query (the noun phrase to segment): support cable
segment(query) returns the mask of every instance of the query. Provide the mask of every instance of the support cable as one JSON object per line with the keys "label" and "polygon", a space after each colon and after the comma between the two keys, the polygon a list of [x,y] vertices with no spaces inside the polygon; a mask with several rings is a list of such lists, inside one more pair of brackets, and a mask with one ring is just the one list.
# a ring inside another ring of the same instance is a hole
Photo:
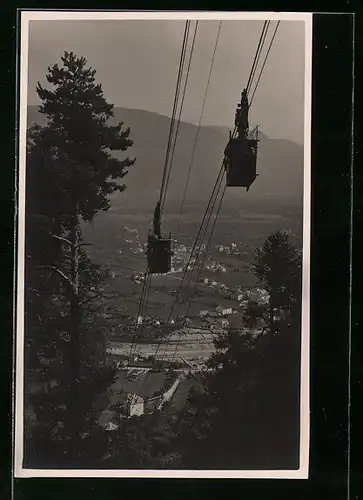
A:
{"label": "support cable", "polygon": [[178,73],[173,107],[170,126],[166,154],[165,158],[163,174],[161,187],[159,199],[160,207],[163,203],[165,186],[167,175],[169,155],[172,142],[172,137],[174,129],[175,122],[175,118],[180,90],[180,86],[184,64],[187,44],[190,26],[190,21],[186,21],[182,45],[182,49],[180,58],[179,69]]}
{"label": "support cable", "polygon": [[[225,186],[222,193],[217,211],[204,255],[203,260],[199,269],[194,285],[192,294],[189,302],[184,321],[183,328],[190,310],[196,288],[207,254],[214,231],[215,226],[224,196],[226,188]],[[256,71],[261,54],[263,46],[265,42],[270,22],[266,24],[265,20],[253,63],[247,86],[247,92],[251,91],[252,82],[256,73]],[[280,22],[278,21],[262,65],[250,102],[251,107],[252,102],[260,81],[264,69]],[[176,353],[180,345],[183,332],[182,330],[179,336],[172,358],[171,363],[175,360]]]}
{"label": "support cable", "polygon": [[264,69],[270,52],[273,43],[280,23],[280,21],[278,21],[274,32],[269,45],[263,64],[258,77],[257,82],[255,87],[250,101],[249,106],[250,107],[252,103],[262,75]]}
{"label": "support cable", "polygon": [[[222,193],[214,219],[212,227],[207,244],[205,252],[203,256],[203,259],[198,272],[194,285],[187,309],[183,327],[184,328],[185,323],[191,307],[195,293],[199,278],[203,268],[210,245],[214,231],[217,220],[221,207],[225,193],[226,189],[226,184],[223,189]],[[173,354],[171,362],[175,361],[175,357],[181,341],[182,334],[181,332]],[[222,179],[223,181],[223,176]]]}
{"label": "support cable", "polygon": [[[213,213],[214,207],[219,195],[224,175],[224,160],[222,166],[219,172],[205,215],[205,219],[202,222],[193,248],[187,265],[185,269],[183,278],[180,284],[178,292],[181,296],[179,300],[179,314],[180,314],[182,305],[188,298],[188,291],[186,290],[183,296],[180,292],[184,282],[185,277],[189,271],[189,274],[187,286],[192,282],[192,276],[201,252],[202,245],[205,239],[209,224]],[[215,219],[209,239],[204,254],[202,265],[203,266],[216,221]],[[171,316],[177,305],[178,293],[176,297],[169,316],[169,321]],[[199,245],[195,253],[194,252],[200,234],[202,234]],[[196,256],[190,270],[188,269],[195,254]],[[167,352],[168,344],[168,340],[165,345],[164,354]],[[188,312],[185,316],[182,328],[184,328]],[[196,286],[194,282],[194,291]],[[219,210],[218,208],[217,216],[218,216]],[[156,350],[159,351],[160,348]]]}
{"label": "support cable", "polygon": [[199,21],[197,21],[195,27],[189,58],[186,76],[185,80],[182,94],[182,98],[180,107],[177,122],[177,126],[175,134],[174,139],[170,161],[170,163],[165,183],[164,195],[163,199],[161,203],[161,213],[164,207],[166,198],[166,194],[170,178],[171,170],[173,162],[177,140],[180,126],[182,110],[183,110],[184,103],[186,92],[189,76],[194,50],[195,43],[198,27]]}
{"label": "support cable", "polygon": [[187,192],[189,185],[191,173],[194,164],[194,160],[200,132],[202,120],[203,119],[206,102],[210,83],[214,65],[217,48],[219,40],[222,23],[221,20],[218,27],[217,35],[213,51],[206,87],[204,95],[203,102],[199,119],[197,131],[194,143],[191,157],[189,165],[186,183],[184,189],[180,210],[178,216],[178,220],[176,232],[177,233],[179,228],[181,215],[184,207]]}
{"label": "support cable", "polygon": [[[161,203],[164,194],[167,171],[168,161],[174,127],[175,117],[179,96],[181,79],[183,71],[190,26],[190,21],[186,20],[182,44],[181,56],[180,57],[178,74],[173,106],[171,121],[169,132],[167,148],[163,172],[162,182],[159,201]],[[135,347],[136,339],[137,339],[138,321],[147,303],[144,299],[149,296],[150,290],[146,295],[147,287],[151,285],[149,284],[150,276],[147,269],[145,276],[145,278],[140,300],[138,315],[135,330],[134,337],[130,347],[130,358]]]}
{"label": "support cable", "polygon": [[[169,320],[176,304],[191,261],[201,232],[203,228],[206,219],[208,218],[208,221],[204,229],[204,234],[199,246],[198,255],[193,264],[192,269],[192,274],[199,256],[201,246],[205,236],[206,232],[221,185],[220,174],[223,173],[225,165],[225,158],[224,158],[221,169],[218,175],[217,180],[215,185],[200,227],[187,265],[182,279],[173,305],[169,316]],[[247,92],[249,92],[251,88],[253,79],[255,75],[262,50],[267,34],[270,22],[265,21],[263,26],[255,56],[247,84]],[[207,245],[201,265],[199,269],[198,276],[199,277],[207,255],[207,250],[209,247],[214,231],[215,226],[220,210],[226,188],[225,186],[222,193],[208,241]],[[272,45],[280,22],[279,20],[273,35],[261,69],[258,78],[256,85],[254,89],[250,103],[251,104],[258,86]],[[181,336],[180,336],[175,349],[172,359],[173,362],[180,342]],[[153,364],[155,363],[157,354],[160,347],[158,344],[154,357]],[[193,294],[188,304],[187,315],[190,309],[193,297]],[[233,138],[236,132],[236,127],[231,137]],[[212,205],[212,211],[208,214],[208,210]],[[193,290],[195,291],[196,285],[195,283]],[[221,178],[223,179],[223,174]]]}
{"label": "support cable", "polygon": [[260,37],[256,51],[248,80],[246,88],[247,92],[248,93],[252,84],[252,80],[256,70],[262,48],[263,40],[265,39],[267,30],[269,25],[270,21],[264,21],[264,22]]}

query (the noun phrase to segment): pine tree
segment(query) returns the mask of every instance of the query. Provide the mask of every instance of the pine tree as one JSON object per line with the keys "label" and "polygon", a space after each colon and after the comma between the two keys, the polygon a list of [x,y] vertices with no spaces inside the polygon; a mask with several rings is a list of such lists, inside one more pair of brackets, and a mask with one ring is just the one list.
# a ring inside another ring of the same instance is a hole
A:
{"label": "pine tree", "polygon": [[[62,439],[67,441],[68,459],[75,464],[80,460],[81,441],[85,423],[90,417],[85,394],[92,394],[90,381],[102,387],[96,372],[103,371],[102,359],[93,356],[102,350],[103,327],[98,325],[97,311],[93,309],[95,302],[100,302],[100,283],[104,277],[102,271],[90,261],[82,238],[81,221],[92,222],[99,211],[107,211],[110,206],[109,196],[116,191],[122,191],[126,188],[120,181],[136,161],[127,157],[122,160],[113,157],[113,151],[126,151],[132,144],[130,129],[123,130],[123,122],[112,126],[108,122],[113,116],[113,106],[104,99],[101,85],[96,83],[94,70],[88,66],[85,58],[66,51],[59,64],[49,67],[46,78],[51,88],[45,88],[38,82],[37,92],[42,103],[38,111],[47,118],[44,126],[34,125],[28,132],[27,153],[26,258],[26,338],[29,348],[27,359],[28,376],[38,382],[53,379],[61,382],[53,393],[57,392],[58,404],[52,404],[54,420],[50,415],[46,397],[42,396],[45,410],[42,420],[49,437],[55,433],[56,424],[61,422]],[[42,412],[38,398],[36,412]]]}
{"label": "pine tree", "polygon": [[261,304],[254,300],[249,299],[247,303],[243,316],[244,321],[245,325],[249,328],[257,328],[260,321],[265,319],[268,308],[265,304]]}
{"label": "pine tree", "polygon": [[[185,468],[210,469],[265,469],[297,467],[299,447],[300,324],[298,311],[301,306],[301,269],[300,252],[290,244],[286,233],[278,232],[269,236],[262,247],[256,251],[254,270],[258,278],[270,295],[268,307],[251,302],[248,313],[251,331],[233,329],[220,335],[215,341],[215,352],[206,363],[211,371],[205,375],[204,390],[193,395],[178,422],[179,445]],[[264,318],[268,327],[261,332],[254,329],[256,320],[260,317]],[[277,324],[276,315],[282,318]]]}
{"label": "pine tree", "polygon": [[256,254],[255,262],[252,267],[255,274],[258,280],[267,291],[269,295],[268,314],[266,321],[271,332],[274,332],[282,320],[292,321],[291,313],[295,317],[301,308],[301,252],[290,244],[288,232],[283,231],[278,231],[268,236],[261,248],[257,249]]}

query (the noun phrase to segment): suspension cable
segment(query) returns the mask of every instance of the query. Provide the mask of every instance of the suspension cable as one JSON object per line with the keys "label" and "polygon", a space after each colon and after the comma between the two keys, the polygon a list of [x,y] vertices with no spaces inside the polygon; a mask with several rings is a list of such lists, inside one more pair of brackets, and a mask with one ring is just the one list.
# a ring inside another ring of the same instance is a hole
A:
{"label": "suspension cable", "polygon": [[264,69],[267,61],[267,59],[276,35],[278,27],[279,27],[280,21],[278,21],[276,26],[272,37],[270,43],[261,69],[258,77],[257,82],[255,87],[250,101],[249,105],[250,107],[252,103],[258,86]]}
{"label": "suspension cable", "polygon": [[[218,205],[211,230],[209,236],[206,246],[205,252],[204,252],[202,261],[199,267],[197,275],[195,280],[194,281],[194,290],[195,290],[206,259],[212,238],[213,237],[214,231],[216,224],[221,208],[226,189],[226,185],[225,185],[222,191],[222,192]],[[193,297],[193,293],[192,295],[188,306],[187,313],[186,313],[188,316],[191,305]],[[223,180],[223,175],[221,179],[220,186],[220,188]],[[218,196],[220,193],[219,191]]]}
{"label": "suspension cable", "polygon": [[[183,284],[188,285],[192,283],[192,276],[200,256],[203,244],[214,209],[217,200],[219,195],[224,175],[224,171],[225,161],[223,160],[221,169],[218,174],[216,182],[205,213],[201,224],[192,250],[187,264],[174,302],[171,309],[168,321],[169,321],[178,303],[178,295],[180,296],[179,303],[179,315],[181,312],[181,307],[185,301],[189,299],[190,302],[193,300],[193,291],[191,295],[185,288],[184,294],[181,294]],[[202,268],[204,264],[214,229],[219,212],[222,200],[221,198],[217,211],[208,242],[204,251],[204,255],[197,279],[198,280]],[[164,355],[166,354],[170,340],[165,342]],[[185,326],[186,318],[190,308],[190,303],[188,309],[188,310],[185,316],[182,328]],[[188,273],[189,272],[188,280],[184,284],[184,280]],[[195,257],[190,270],[189,268],[195,254]],[[200,235],[202,235],[200,239],[199,246],[197,245]],[[225,185],[222,197],[223,197],[226,187]],[[234,136],[236,131],[234,131],[232,136]],[[196,286],[194,281],[194,291]],[[157,352],[160,351],[158,347]]]}
{"label": "suspension cable", "polygon": [[[181,206],[179,211],[176,232],[177,233],[179,229],[182,211],[184,207],[185,201],[190,179],[192,168],[194,164],[194,160],[199,137],[200,130],[205,108],[208,92],[212,74],[217,49],[219,40],[222,23],[220,20],[218,27],[217,33],[210,65],[208,77],[206,86],[200,115],[198,123],[197,133],[196,134],[192,152],[190,161],[186,183],[184,189]],[[178,292],[177,291],[176,301],[178,296]],[[171,316],[169,315],[169,321]]]}
{"label": "suspension cable", "polygon": [[[177,224],[175,232],[178,233],[180,224],[181,215],[184,205],[185,201],[191,173],[194,162],[196,148],[198,141],[201,124],[203,118],[206,101],[215,59],[215,57],[219,39],[222,22],[221,20],[219,23],[216,40],[213,51],[209,72],[208,78],[204,95],[201,111],[200,117],[198,123],[198,127],[191,156],[188,172],[186,183],[184,189],[182,200],[177,220]],[[189,73],[194,46],[198,24],[198,20],[195,29],[192,47],[190,56],[188,70],[186,80],[187,81]],[[171,162],[173,161],[173,157],[175,148],[180,121],[181,110],[180,110],[179,117],[178,126],[175,139],[174,144]],[[181,108],[182,109],[185,93],[185,86]],[[169,174],[170,176],[170,169]]]}
{"label": "suspension cable", "polygon": [[[180,60],[173,106],[171,121],[169,132],[168,140],[163,173],[159,202],[161,204],[164,196],[166,176],[172,138],[174,128],[175,116],[179,99],[180,87],[184,66],[187,45],[190,27],[190,21],[187,20],[185,25]],[[129,360],[136,348],[138,326],[139,326],[138,322],[143,313],[144,308],[146,307],[150,291],[150,277],[147,269],[141,294],[136,325],[130,349]]]}
{"label": "suspension cable", "polygon": [[184,65],[185,55],[190,26],[190,21],[187,20],[185,26],[184,35],[183,37],[182,48],[179,65],[179,69],[177,79],[176,89],[175,94],[170,127],[166,153],[161,187],[159,201],[161,206],[164,195],[165,184],[167,173],[168,161],[169,157],[175,118],[180,87],[180,83],[183,69]]}
{"label": "suspension cable", "polygon": [[251,84],[252,84],[252,80],[254,73],[255,73],[258,62],[262,48],[263,40],[264,40],[266,36],[266,32],[270,21],[264,21],[264,22],[260,37],[256,51],[251,69],[246,88],[248,94]]}
{"label": "suspension cable", "polygon": [[[169,321],[179,296],[188,268],[193,257],[193,253],[197,245],[198,240],[203,228],[206,219],[208,218],[208,222],[204,228],[204,234],[202,240],[203,242],[220,188],[225,166],[225,159],[224,157],[220,171],[205,213],[190,255],[188,262],[185,268],[181,282],[178,289],[177,294],[171,309],[168,320]],[[246,88],[248,93],[251,89],[253,79],[256,73],[258,63],[260,59],[263,46],[266,39],[270,21],[265,21],[262,30],[254,59]],[[198,274],[198,279],[205,261],[210,243],[213,235],[216,222],[220,211],[226,188],[226,185],[223,190],[214,220],[202,262]],[[267,52],[254,89],[250,103],[250,107],[252,102],[264,69],[271,48],[280,22],[278,21]],[[192,274],[199,256],[200,250],[202,243],[200,243],[197,257],[192,266]],[[172,359],[174,360],[180,341],[182,333],[180,335]],[[156,362],[156,357],[160,347],[158,343],[152,364]],[[189,312],[193,298],[192,294],[189,303],[187,313]],[[233,138],[236,132],[236,127],[231,137]],[[212,205],[212,210],[208,216],[208,211]],[[189,171],[187,184],[189,181],[190,172]],[[164,171],[164,178],[166,175],[166,168]],[[194,284],[193,292],[196,288],[196,284]],[[218,38],[219,36],[220,26],[219,24]],[[163,177],[163,185],[166,184]],[[185,200],[184,195],[182,206]],[[219,177],[222,172],[221,179]],[[145,384],[147,376],[144,381]]]}
{"label": "suspension cable", "polygon": [[[208,217],[208,211],[212,204],[212,210],[216,200],[212,201],[215,194],[215,189],[218,183],[218,179],[215,185],[195,241],[188,263],[186,267],[173,304],[168,320],[169,321],[176,305],[190,264],[193,257],[193,253],[197,245],[196,245],[206,219],[207,217],[207,223],[204,229],[204,233],[201,241],[203,241],[212,213],[211,211]],[[174,104],[172,121],[170,130],[167,155],[165,165],[167,168],[167,161],[169,156],[171,139],[175,118],[176,109],[180,86],[180,81],[184,63],[186,46],[189,29],[188,23],[185,28],[182,51],[181,60],[179,70],[177,87]],[[219,38],[221,26],[220,21],[213,54],[211,66],[200,119],[195,143],[193,148],[192,159],[189,169],[187,182],[184,190],[181,211],[184,204],[191,171],[202,118],[204,110],[208,88],[211,76],[214,60]],[[250,90],[254,76],[256,72],[258,64],[269,27],[270,21],[265,21],[263,26],[253,62],[247,84],[247,90]],[[252,101],[258,85],[264,68],[280,21],[279,21],[274,33],[255,87],[251,101]],[[163,185],[160,198],[163,200],[162,195],[167,185],[170,174],[170,169],[167,175],[167,170],[164,169]],[[200,253],[199,247],[197,257],[192,265],[191,276],[193,272]],[[193,50],[197,27],[195,28],[192,51]],[[183,96],[183,104],[185,96],[186,84],[185,82]],[[175,137],[172,155],[174,154],[176,139]],[[181,111],[180,109],[177,132],[179,127]],[[189,60],[188,73],[189,73],[191,61],[191,56]]]}
{"label": "suspension cable", "polygon": [[258,66],[263,49],[264,45],[267,35],[270,24],[270,20],[269,22],[268,20],[267,25],[262,41],[256,64],[251,78],[250,86],[247,93],[248,94],[251,89],[251,88]]}
{"label": "suspension cable", "polygon": [[[215,204],[219,194],[224,174],[225,166],[225,158],[224,158],[214,187],[205,213],[201,224],[192,250],[187,264],[175,299],[168,320],[169,321],[177,303],[178,297],[182,288],[185,276],[193,256],[196,244],[202,231],[204,232],[200,242],[197,254],[197,257],[193,263],[188,282],[191,282],[192,275],[200,253],[201,247],[205,237]],[[214,230],[214,229],[226,188],[225,185],[223,192],[217,211],[207,245],[204,254],[204,258],[201,265],[197,279],[198,280],[202,268],[204,264],[207,253]],[[235,137],[238,129],[235,127],[231,135],[231,139]],[[169,342],[167,341],[164,351],[164,355],[166,354]],[[184,321],[184,325],[190,307],[190,303]],[[205,219],[208,216],[208,221],[206,225],[204,225]],[[193,301],[193,294],[189,300]],[[185,293],[184,298],[185,300],[187,298]],[[206,214],[210,209],[209,215]],[[196,286],[194,283],[194,290]],[[156,354],[159,349],[157,348]],[[211,211],[210,206],[212,206]]]}
{"label": "suspension cable", "polygon": [[[221,197],[218,206],[217,210],[209,237],[206,247],[206,250],[204,254],[203,259],[198,272],[194,285],[191,297],[189,301],[189,304],[187,309],[183,327],[184,328],[185,323],[191,307],[200,275],[203,268],[213,235],[216,224],[222,204],[224,197],[226,189],[226,184],[223,189]],[[174,362],[177,351],[181,342],[182,332],[181,332],[178,340],[172,357],[171,362]],[[223,176],[222,179],[223,181]]]}
{"label": "suspension cable", "polygon": [[143,285],[140,299],[136,322],[132,342],[131,342],[129,354],[128,359],[130,360],[136,345],[137,337],[139,322],[140,318],[143,319],[143,313],[145,305],[145,301],[147,294],[147,290],[149,286],[150,276],[147,269],[146,273],[145,273]]}
{"label": "suspension cable", "polygon": [[165,183],[164,196],[161,205],[161,213],[163,210],[166,198],[166,194],[170,178],[171,170],[173,162],[176,145],[180,126],[182,111],[183,109],[186,92],[189,76],[194,49],[197,32],[198,28],[199,21],[196,21],[196,23],[192,42],[189,58],[186,76],[184,84],[181,103],[178,116],[177,122],[177,126],[175,134],[174,139],[168,172],[167,177]]}
{"label": "suspension cable", "polygon": [[218,180],[224,169],[224,160],[218,174],[217,180],[215,184],[205,212],[201,223],[193,246],[187,263],[184,270],[180,285],[179,285],[176,296],[169,315],[168,320],[169,321],[173,313],[175,307],[177,303],[180,292],[182,287],[190,265],[192,261],[194,252],[197,246],[198,241],[203,230],[205,222],[208,216],[218,184]]}
{"label": "suspension cable", "polygon": [[[185,267],[182,279],[178,288],[177,293],[169,314],[167,321],[168,324],[178,302],[178,298],[180,293],[186,276],[188,272],[188,268],[191,262],[193,257],[193,253],[196,249],[199,238],[203,230],[205,234],[205,221],[209,216],[209,221],[211,215],[209,212],[213,209],[216,199],[216,193],[220,187],[220,181],[223,176],[225,165],[225,161],[223,160],[216,182],[209,200],[208,205],[199,228],[197,236],[194,243],[193,248],[189,257],[188,262]],[[161,348],[161,344],[158,344],[155,351],[152,365],[154,365],[156,361],[157,356]],[[168,344],[168,342],[165,343]]]}
{"label": "suspension cable", "polygon": [[[199,248],[202,244],[211,215],[213,211],[216,199],[216,195],[220,187],[221,178],[224,174],[226,158],[224,157],[214,186],[206,209],[204,214],[196,237],[187,263],[185,267],[177,293],[168,318],[168,322],[172,315],[178,300],[179,295],[181,291],[186,276],[188,272],[188,269],[193,259],[194,253],[197,247],[198,240],[199,240],[201,235],[203,234]],[[234,138],[237,132],[237,128],[235,127],[232,134],[231,133],[231,138]],[[207,226],[204,224],[208,218]],[[192,271],[193,273],[194,268],[193,266]]]}
{"label": "suspension cable", "polygon": [[201,113],[199,118],[197,131],[190,161],[187,177],[186,183],[184,189],[180,210],[179,211],[176,232],[177,233],[179,229],[181,214],[183,210],[189,185],[191,173],[194,163],[194,159],[198,142],[199,136],[207,98],[210,83],[217,49],[218,44],[221,30],[222,21],[220,21],[217,34],[210,66],[208,78],[204,95],[203,104],[202,103]]}
{"label": "suspension cable", "polygon": [[[199,245],[196,251],[195,256],[191,265],[189,272],[188,284],[192,282],[192,278],[196,265],[197,267],[198,260],[202,252],[203,243],[205,239],[208,229],[209,224],[211,220],[213,212],[220,190],[224,172],[222,171],[220,175],[218,176],[217,181],[217,188],[214,193],[210,211],[209,212],[206,219],[206,222],[203,229],[202,234]],[[180,305],[182,305],[184,301],[188,299],[189,294],[188,289],[185,289],[185,292],[180,301]]]}
{"label": "suspension cable", "polygon": [[[269,27],[270,21],[265,21],[263,26],[255,56],[248,81],[247,88],[247,92],[251,91],[252,82],[256,73],[259,61],[266,38]],[[190,310],[196,288],[207,254],[216,223],[224,196],[226,188],[225,186],[222,194],[212,228],[208,241],[201,265],[200,265],[194,285],[192,294],[190,298],[184,321],[183,328]],[[278,21],[263,62],[250,102],[250,107],[257,89],[271,49],[280,21]],[[180,344],[183,331],[181,331],[172,358],[172,362],[174,361],[178,348]],[[195,268],[196,261],[195,260],[194,266]]]}
{"label": "suspension cable", "polygon": [[[193,54],[195,42],[199,20],[196,23],[188,64],[187,72],[184,84],[181,105],[179,110],[178,123],[175,136],[174,141],[169,171],[166,183],[164,178],[164,187],[165,185],[164,193],[166,193],[167,186],[169,181],[170,172],[174,154],[180,123],[180,120],[185,98],[187,86],[190,70]],[[175,115],[176,110],[179,96],[180,85],[181,81],[185,58],[186,52],[187,42],[186,42],[182,56],[181,65],[181,72],[178,76],[178,81],[176,95],[176,105],[174,110],[173,108],[173,114]],[[147,307],[151,286],[150,282],[148,289],[143,292],[141,299],[143,302],[143,308]],[[135,345],[133,354],[136,354],[140,348]],[[171,125],[169,138],[172,137],[173,126]],[[135,335],[133,343],[137,343],[137,335]],[[175,121],[175,116],[172,116],[172,123],[174,119]],[[164,204],[165,200],[164,196],[162,203]],[[189,26],[187,32],[187,38],[189,31]],[[162,212],[163,205],[161,205],[161,210]],[[168,155],[165,161],[167,162]],[[137,316],[140,317],[140,312]],[[143,324],[141,327],[141,332],[142,330]],[[133,353],[130,351],[130,355]],[[136,325],[137,330],[138,325]]]}
{"label": "suspension cable", "polygon": [[[149,306],[148,301],[149,303],[149,299],[151,288],[151,278],[149,274],[149,281],[146,289],[145,296],[144,307],[143,314],[142,318],[146,317],[147,311],[147,310]],[[144,327],[144,323],[142,321],[141,323],[141,327],[138,336],[136,336],[136,339],[133,353],[135,357],[136,356],[140,353],[141,346],[140,342],[137,342],[137,337],[141,338],[143,331]]]}
{"label": "suspension cable", "polygon": [[[178,298],[180,303],[183,302],[179,298],[186,277],[189,270],[189,278],[188,282],[190,282],[197,260],[199,256],[201,247],[205,237],[208,226],[218,195],[225,170],[225,164],[226,158],[224,157],[213,189],[196,237],[187,263],[184,269],[183,275],[181,279],[180,284],[177,290],[176,296],[171,308],[167,321],[169,322],[178,303]],[[192,265],[191,271],[188,269],[193,259],[194,253],[198,245],[197,245],[200,238],[200,242],[197,252],[197,257]],[[235,127],[231,135],[231,139],[235,137],[238,129]],[[158,345],[154,356],[154,362],[160,349],[160,345]],[[163,352],[166,352],[168,342],[166,342],[166,346]]]}

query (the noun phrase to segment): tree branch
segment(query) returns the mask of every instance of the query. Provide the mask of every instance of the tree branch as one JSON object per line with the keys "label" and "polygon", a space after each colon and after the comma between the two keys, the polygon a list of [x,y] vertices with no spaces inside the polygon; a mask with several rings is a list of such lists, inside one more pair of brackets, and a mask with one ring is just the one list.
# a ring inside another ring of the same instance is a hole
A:
{"label": "tree branch", "polygon": [[79,248],[83,246],[92,246],[92,243],[82,243],[78,244],[75,248]]}
{"label": "tree branch", "polygon": [[72,246],[72,245],[71,241],[63,237],[62,237],[52,234],[51,236],[54,238],[64,242],[71,246]]}
{"label": "tree branch", "polygon": [[101,297],[101,294],[96,294],[91,297],[88,297],[87,299],[80,302],[80,306],[81,304],[82,306],[93,301],[94,300]]}
{"label": "tree branch", "polygon": [[[72,242],[66,238],[56,235],[52,234],[51,236],[54,238],[59,240],[62,241],[70,246],[72,246]],[[83,246],[90,246],[93,244],[91,243],[81,243],[77,245],[73,248],[79,248]]]}
{"label": "tree branch", "polygon": [[37,266],[38,269],[49,269],[55,271],[58,275],[62,277],[62,278],[66,283],[72,290],[74,293],[75,291],[75,287],[74,285],[68,276],[65,275],[60,269],[55,266],[47,265],[40,265],[42,266]]}
{"label": "tree branch", "polygon": [[38,295],[41,295],[41,292],[31,287],[26,287],[27,290],[35,293]]}

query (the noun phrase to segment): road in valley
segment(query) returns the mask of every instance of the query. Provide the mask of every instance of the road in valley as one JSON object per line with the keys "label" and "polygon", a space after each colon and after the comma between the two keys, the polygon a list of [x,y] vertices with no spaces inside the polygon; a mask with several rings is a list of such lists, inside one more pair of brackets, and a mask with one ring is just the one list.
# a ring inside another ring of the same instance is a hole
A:
{"label": "road in valley", "polygon": [[[213,335],[208,334],[198,338],[194,334],[191,338],[185,339],[185,336],[178,338],[173,339],[169,342],[158,344],[139,344],[136,348],[136,353],[144,357],[153,356],[157,352],[157,359],[173,359],[180,362],[182,357],[189,361],[199,361],[207,359],[214,352]],[[128,342],[112,341],[114,340],[108,342],[107,353],[116,356],[129,356],[132,343]]]}

